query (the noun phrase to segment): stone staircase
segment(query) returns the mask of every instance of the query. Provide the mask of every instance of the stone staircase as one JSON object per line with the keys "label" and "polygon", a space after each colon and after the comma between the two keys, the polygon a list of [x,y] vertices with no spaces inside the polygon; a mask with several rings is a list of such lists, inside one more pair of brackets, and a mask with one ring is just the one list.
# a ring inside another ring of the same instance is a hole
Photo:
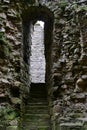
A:
{"label": "stone staircase", "polygon": [[24,114],[22,126],[24,128],[21,130],[51,130],[51,125],[50,120],[49,109],[47,100],[47,96],[46,91],[45,84],[31,84],[31,88],[29,96],[29,98],[25,107],[25,114]]}

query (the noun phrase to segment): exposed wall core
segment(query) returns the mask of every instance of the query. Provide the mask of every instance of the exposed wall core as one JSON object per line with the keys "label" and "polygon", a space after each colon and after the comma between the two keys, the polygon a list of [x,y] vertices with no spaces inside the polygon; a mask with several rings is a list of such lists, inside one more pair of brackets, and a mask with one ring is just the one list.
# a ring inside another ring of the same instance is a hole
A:
{"label": "exposed wall core", "polygon": [[45,62],[44,47],[44,22],[41,21],[37,21],[34,25],[31,35],[32,39],[31,41],[32,41],[31,49],[30,64],[30,72],[31,82],[34,83],[44,83],[45,81]]}

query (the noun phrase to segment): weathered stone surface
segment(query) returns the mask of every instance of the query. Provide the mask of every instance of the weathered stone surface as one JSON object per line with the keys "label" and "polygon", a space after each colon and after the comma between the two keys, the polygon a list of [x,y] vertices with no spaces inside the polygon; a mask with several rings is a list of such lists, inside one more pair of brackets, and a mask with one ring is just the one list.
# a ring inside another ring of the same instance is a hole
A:
{"label": "weathered stone surface", "polygon": [[85,91],[87,88],[86,89],[87,83],[87,75],[82,75],[82,77],[81,78],[77,80],[76,85],[75,91]]}
{"label": "weathered stone surface", "polygon": [[[2,106],[6,106],[5,107],[7,111],[7,103],[11,105],[15,109],[17,103],[21,104],[21,108],[23,108],[24,103],[28,93],[29,93],[29,87],[31,82],[29,66],[30,62],[29,58],[31,50],[31,37],[29,31],[30,27],[29,26],[31,22],[36,22],[36,20],[44,20],[46,27],[46,35],[48,39],[45,39],[46,44],[47,62],[46,60],[47,73],[46,78],[49,96],[48,97],[49,100],[53,99],[55,101],[48,101],[53,103],[53,107],[51,104],[51,115],[55,118],[54,122],[62,117],[68,119],[68,124],[61,124],[61,129],[79,129],[79,130],[83,129],[87,129],[87,125],[84,125],[83,128],[77,125],[74,125],[73,122],[79,120],[76,118],[83,118],[84,121],[87,117],[87,93],[86,95],[87,87],[87,6],[87,1],[85,0],[64,1],[60,0],[60,1],[55,0],[55,1],[50,0],[48,1],[44,0],[40,1],[39,0],[33,1],[17,1],[1,0],[0,3],[0,102],[0,111]],[[16,129],[12,122],[9,127],[5,129],[11,130]],[[53,29],[49,29],[49,26],[52,22],[51,19],[53,19],[53,25],[50,26],[51,27],[53,26]],[[5,96],[6,100],[1,101]],[[51,30],[52,35],[48,34]],[[18,92],[17,95],[12,92]],[[67,122],[64,119],[63,123]],[[7,121],[8,126],[10,121]],[[4,129],[1,124],[1,129]],[[39,14],[38,18],[37,16],[38,12]],[[30,48],[29,49],[24,48]],[[57,125],[60,126],[60,124]]]}
{"label": "weathered stone surface", "polygon": [[6,130],[18,130],[17,126],[8,126]]}
{"label": "weathered stone surface", "polygon": [[78,94],[73,94],[71,95],[71,99],[76,101],[77,102],[85,102],[86,100],[86,95],[83,93],[76,93]]}
{"label": "weathered stone surface", "polygon": [[64,123],[60,124],[60,129],[63,130],[69,129],[70,130],[70,129],[81,130],[82,128],[82,124],[80,123],[72,123],[68,122],[70,123]]}
{"label": "weathered stone surface", "polygon": [[21,100],[18,98],[11,98],[11,102],[14,104],[21,104]]}

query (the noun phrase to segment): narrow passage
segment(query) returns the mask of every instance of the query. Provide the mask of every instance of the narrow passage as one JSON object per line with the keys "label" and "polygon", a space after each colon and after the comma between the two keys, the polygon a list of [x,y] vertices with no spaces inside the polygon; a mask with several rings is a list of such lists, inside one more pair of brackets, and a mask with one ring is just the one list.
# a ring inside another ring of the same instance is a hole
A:
{"label": "narrow passage", "polygon": [[29,98],[26,106],[25,107],[25,113],[23,119],[23,125],[22,123],[23,130],[51,130],[51,128],[50,117],[48,104],[46,90],[45,85],[46,84],[42,83],[33,84],[35,83],[31,84],[31,86]]}

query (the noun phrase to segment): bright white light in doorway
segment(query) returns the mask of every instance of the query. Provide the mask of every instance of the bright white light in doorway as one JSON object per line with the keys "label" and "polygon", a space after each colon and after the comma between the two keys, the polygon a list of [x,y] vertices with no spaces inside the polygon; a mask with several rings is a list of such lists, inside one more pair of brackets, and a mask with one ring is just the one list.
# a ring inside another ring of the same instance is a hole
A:
{"label": "bright white light in doorway", "polygon": [[37,24],[40,24],[41,27],[44,28],[44,22],[40,21],[37,21]]}

